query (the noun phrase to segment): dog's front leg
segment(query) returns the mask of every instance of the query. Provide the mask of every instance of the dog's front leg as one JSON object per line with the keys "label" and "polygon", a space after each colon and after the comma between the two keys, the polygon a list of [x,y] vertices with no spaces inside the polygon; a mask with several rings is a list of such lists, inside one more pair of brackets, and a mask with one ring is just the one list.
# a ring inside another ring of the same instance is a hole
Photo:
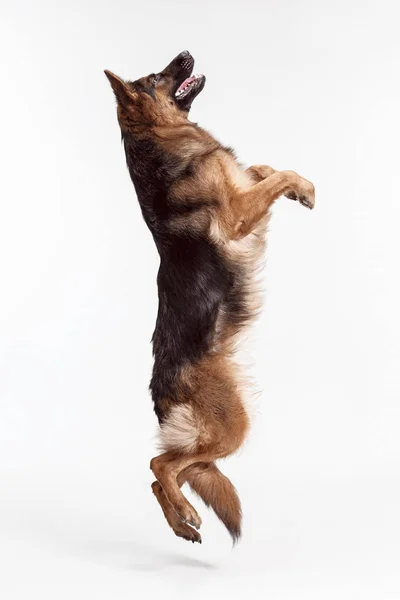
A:
{"label": "dog's front leg", "polygon": [[[246,173],[248,173],[256,183],[258,183],[269,177],[277,171],[271,167],[267,165],[254,165],[246,169]],[[294,190],[290,190],[283,195],[292,200],[301,201],[297,196]]]}
{"label": "dog's front leg", "polygon": [[250,175],[255,182],[258,183],[267,178],[271,175],[277,171],[271,167],[267,165],[253,165],[246,169],[246,173]]}
{"label": "dog's front leg", "polygon": [[249,234],[260,220],[264,217],[275,200],[280,196],[289,193],[293,199],[297,200],[305,206],[311,209],[314,207],[315,199],[315,193],[313,184],[292,171],[286,171],[278,172],[276,171],[246,191],[238,192],[233,201],[231,206],[233,215],[233,230],[230,236],[234,239],[239,239]]}

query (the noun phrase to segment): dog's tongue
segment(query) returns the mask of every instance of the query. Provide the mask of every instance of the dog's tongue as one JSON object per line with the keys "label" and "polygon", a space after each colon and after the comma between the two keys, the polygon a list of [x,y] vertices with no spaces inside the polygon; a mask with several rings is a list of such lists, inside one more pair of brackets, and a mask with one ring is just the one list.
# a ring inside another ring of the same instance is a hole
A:
{"label": "dog's tongue", "polygon": [[188,78],[184,80],[184,81],[180,86],[177,91],[178,92],[179,92],[185,88],[188,85],[193,82],[196,78],[196,76],[192,76]]}

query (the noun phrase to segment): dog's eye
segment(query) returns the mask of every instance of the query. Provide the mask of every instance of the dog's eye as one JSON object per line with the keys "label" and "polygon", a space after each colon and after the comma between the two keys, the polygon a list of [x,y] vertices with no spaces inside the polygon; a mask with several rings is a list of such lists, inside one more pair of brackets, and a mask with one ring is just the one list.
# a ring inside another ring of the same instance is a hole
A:
{"label": "dog's eye", "polygon": [[152,84],[155,85],[158,83],[159,83],[161,77],[159,76],[161,75],[153,75],[152,78]]}

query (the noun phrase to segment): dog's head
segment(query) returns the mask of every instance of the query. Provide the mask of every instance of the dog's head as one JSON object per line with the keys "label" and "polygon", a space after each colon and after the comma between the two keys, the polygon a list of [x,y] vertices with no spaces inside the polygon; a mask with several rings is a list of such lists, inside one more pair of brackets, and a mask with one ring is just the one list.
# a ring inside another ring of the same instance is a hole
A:
{"label": "dog's head", "polygon": [[144,127],[161,126],[169,126],[180,123],[187,118],[192,102],[205,85],[205,75],[192,75],[194,64],[194,59],[188,51],[181,52],[161,73],[148,75],[133,82],[123,80],[106,69],[105,73],[110,82],[116,97],[118,106],[118,116],[121,127],[140,126]]}

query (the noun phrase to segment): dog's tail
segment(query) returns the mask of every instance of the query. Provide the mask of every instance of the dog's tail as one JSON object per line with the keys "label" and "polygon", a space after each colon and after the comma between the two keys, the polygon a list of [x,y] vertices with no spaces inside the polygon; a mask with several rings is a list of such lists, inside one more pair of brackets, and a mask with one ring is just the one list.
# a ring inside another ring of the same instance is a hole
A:
{"label": "dog's tail", "polygon": [[223,475],[214,462],[208,463],[198,463],[188,468],[184,473],[185,479],[196,494],[200,496],[207,506],[211,506],[217,516],[225,526],[229,532],[233,540],[233,544],[237,543],[241,535],[241,526],[242,514],[240,501],[236,490],[231,482],[227,477]]}

